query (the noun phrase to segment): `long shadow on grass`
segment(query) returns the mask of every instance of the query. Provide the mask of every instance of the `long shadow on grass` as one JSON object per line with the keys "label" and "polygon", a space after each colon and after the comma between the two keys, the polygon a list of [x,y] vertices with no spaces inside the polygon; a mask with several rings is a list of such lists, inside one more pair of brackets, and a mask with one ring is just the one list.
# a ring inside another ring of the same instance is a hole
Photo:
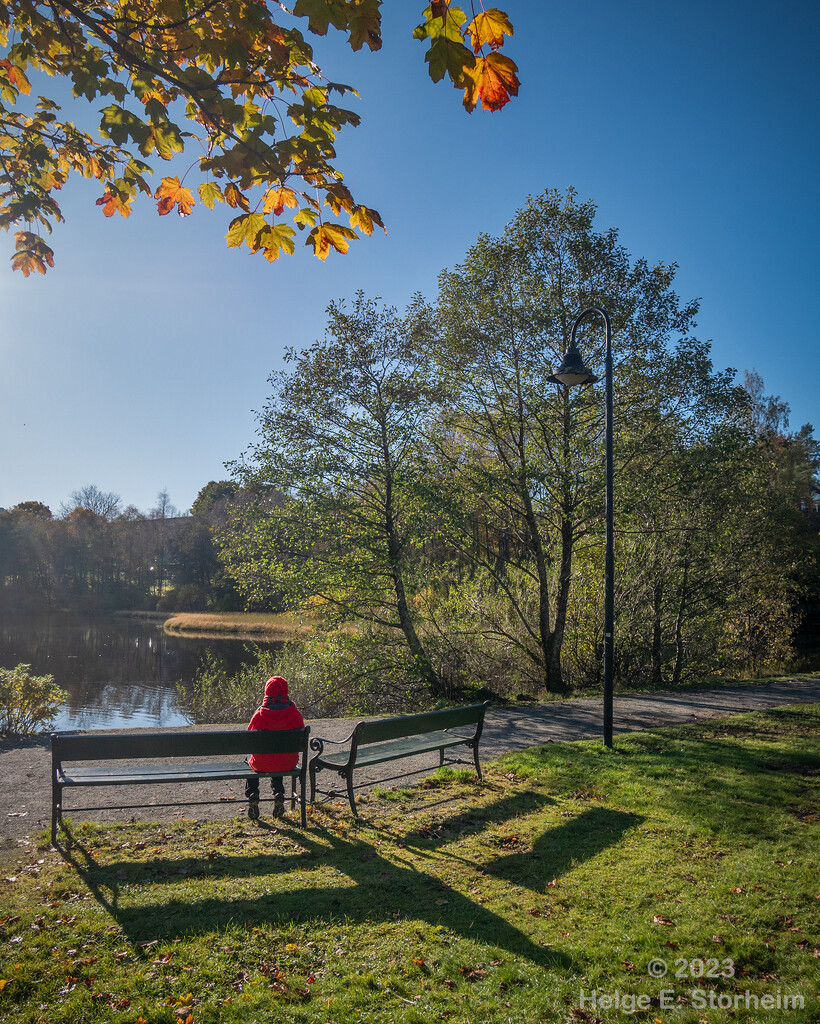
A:
{"label": "long shadow on grass", "polygon": [[623,744],[619,752],[657,786],[660,803],[715,831],[730,834],[741,840],[779,835],[784,815],[799,819],[809,812],[820,766],[816,737],[791,737],[771,728],[767,719],[777,720],[771,710],[749,724],[732,719],[703,724],[684,730],[651,730],[633,739],[631,747]]}
{"label": "long shadow on grass", "polygon": [[644,820],[641,816],[602,807],[592,807],[557,827],[548,830],[524,849],[517,850],[509,838],[502,838],[498,845],[510,847],[510,852],[500,854],[482,866],[482,870],[516,884],[540,891],[553,880],[565,874],[582,861],[588,860],[609,847],[618,843],[626,832],[635,827]]}
{"label": "long shadow on grass", "polygon": [[[503,917],[442,881],[432,869],[421,868],[410,858],[419,858],[416,850],[390,845],[391,859],[382,856],[374,842],[318,829],[316,835],[286,826],[278,833],[301,847],[296,856],[232,856],[178,860],[161,859],[106,867],[95,866],[92,852],[73,844],[64,851],[95,897],[121,927],[132,943],[161,941],[222,930],[229,926],[256,927],[265,924],[311,923],[319,929],[334,923],[375,924],[403,919],[423,921],[527,959],[540,966],[571,968],[572,957],[537,943]],[[163,889],[170,899],[149,901],[152,894],[162,895],[161,883],[184,883],[189,887],[201,878],[203,899],[176,899],[173,887]],[[346,877],[337,885],[317,882],[316,872],[326,866]],[[510,811],[519,799],[512,797],[502,801]],[[532,811],[532,799],[524,794],[525,805]],[[129,886],[140,885],[138,897]],[[269,891],[260,892],[269,877]],[[249,879],[255,890],[247,896]],[[221,895],[213,895],[216,881]]]}

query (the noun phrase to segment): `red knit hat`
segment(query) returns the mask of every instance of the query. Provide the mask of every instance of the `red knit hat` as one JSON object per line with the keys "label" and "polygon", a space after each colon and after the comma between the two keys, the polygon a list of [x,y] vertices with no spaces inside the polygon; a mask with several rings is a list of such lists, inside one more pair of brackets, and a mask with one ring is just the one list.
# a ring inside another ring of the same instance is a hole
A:
{"label": "red knit hat", "polygon": [[282,695],[280,696],[288,697],[288,683],[282,676],[274,676],[269,679],[265,686],[265,697]]}

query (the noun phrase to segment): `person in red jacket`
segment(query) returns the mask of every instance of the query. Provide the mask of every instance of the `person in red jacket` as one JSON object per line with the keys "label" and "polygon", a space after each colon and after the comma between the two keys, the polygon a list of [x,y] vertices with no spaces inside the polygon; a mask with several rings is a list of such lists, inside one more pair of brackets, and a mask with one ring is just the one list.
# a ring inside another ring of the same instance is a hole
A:
{"label": "person in red jacket", "polygon": [[[304,727],[304,721],[297,707],[289,698],[287,681],[282,676],[274,676],[266,682],[264,701],[254,714],[248,726],[248,730],[288,730]],[[299,753],[278,754],[251,754],[248,764],[256,772],[283,771],[297,767]],[[245,794],[248,801],[248,815],[251,820],[259,819],[259,776],[251,776],[246,779]],[[270,781],[274,796],[273,817],[280,817],[284,814],[285,802],[284,781],[282,777],[272,777]]]}

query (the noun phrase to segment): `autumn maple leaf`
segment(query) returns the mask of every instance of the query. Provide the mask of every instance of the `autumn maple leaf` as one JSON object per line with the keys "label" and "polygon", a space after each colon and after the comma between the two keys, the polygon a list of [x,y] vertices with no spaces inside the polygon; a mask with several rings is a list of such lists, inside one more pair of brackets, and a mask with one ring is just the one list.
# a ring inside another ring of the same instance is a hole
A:
{"label": "autumn maple leaf", "polygon": [[111,217],[115,212],[119,212],[125,218],[129,217],[131,211],[130,206],[116,190],[107,189],[104,193],[102,197],[96,200],[96,205],[101,206],[105,217]]}
{"label": "autumn maple leaf", "polygon": [[53,251],[43,240],[33,233],[25,231],[19,231],[15,233],[16,251],[12,259],[12,267],[16,270],[20,270],[26,278],[33,272],[41,274],[46,274],[46,267],[54,267]]}
{"label": "autumn maple leaf", "polygon": [[358,238],[356,232],[340,225],[328,224],[320,224],[311,231],[305,244],[313,245],[314,253],[319,259],[324,261],[329,253],[331,247],[342,254],[346,253],[349,247],[349,241]]}
{"label": "autumn maple leaf", "polygon": [[271,189],[266,192],[264,202],[264,213],[267,214],[271,212],[276,216],[280,216],[285,207],[297,208],[298,204],[298,196],[294,191],[286,187],[282,186],[280,187]]}
{"label": "autumn maple leaf", "polygon": [[195,202],[193,192],[181,185],[178,176],[163,178],[154,195],[158,202],[158,211],[161,216],[167,215],[176,205],[180,216],[190,215]]}
{"label": "autumn maple leaf", "polygon": [[477,57],[473,68],[465,68],[466,74],[470,80],[465,90],[464,106],[470,112],[474,109],[480,99],[483,110],[498,111],[514,96],[518,95],[520,83],[516,74],[518,69],[514,61],[498,53],[492,53],[485,57]]}
{"label": "autumn maple leaf", "polygon": [[492,9],[485,12],[479,13],[468,26],[467,31],[471,36],[475,54],[478,55],[483,45],[489,45],[494,51],[503,45],[505,34],[512,35],[513,29],[508,17],[505,13],[496,9]]}

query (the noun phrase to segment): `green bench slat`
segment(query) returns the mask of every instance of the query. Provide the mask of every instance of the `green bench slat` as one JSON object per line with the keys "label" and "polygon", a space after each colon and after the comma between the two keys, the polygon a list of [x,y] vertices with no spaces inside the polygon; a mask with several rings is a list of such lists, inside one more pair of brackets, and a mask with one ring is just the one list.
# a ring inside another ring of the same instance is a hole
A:
{"label": "green bench slat", "polygon": [[[356,754],[355,767],[362,767],[433,751],[446,747],[467,744],[473,737],[456,736],[448,731],[416,737],[408,737],[384,743],[375,743],[359,747]],[[336,754],[322,754],[321,762],[329,766],[345,766],[350,759],[350,751],[344,751]]]}
{"label": "green bench slat", "polygon": [[275,752],[293,753],[302,750],[300,730],[275,731],[269,730],[193,731],[182,732],[130,734],[52,734],[52,750],[59,761],[130,760],[142,758],[223,756]]}
{"label": "green bench slat", "polygon": [[[316,773],[324,769],[336,770],[346,781],[349,802],[354,815],[357,814],[354,796],[353,773],[358,768],[371,766],[438,750],[444,765],[444,750],[457,746],[467,746],[472,749],[477,775],[481,778],[478,747],[488,702],[480,704],[358,723],[350,737],[350,747],[336,752],[325,752],[323,739],[312,740],[312,748],[318,751],[309,764],[312,802],[316,791]],[[450,730],[467,726],[476,726],[472,735],[460,735]]]}
{"label": "green bench slat", "polygon": [[[92,734],[55,733],[51,735],[52,758],[52,841],[56,842],[57,825],[63,814],[62,790],[84,787],[180,782],[232,780],[258,775],[262,777],[281,776],[300,780],[302,824],[306,825],[306,782],[310,728],[293,730],[258,730],[182,731],[158,733]],[[251,754],[301,754],[300,767],[282,772],[255,772],[244,760],[192,762],[191,758],[238,756],[244,757]],[[174,759],[160,764],[132,763],[157,757]]]}
{"label": "green bench slat", "polygon": [[[164,782],[230,779],[240,779],[255,775],[262,777],[280,773],[255,772],[244,762],[179,765],[121,766],[114,771],[104,767],[61,770],[59,777],[60,784],[67,786],[84,786]],[[299,768],[293,770],[293,774],[299,774]]]}

